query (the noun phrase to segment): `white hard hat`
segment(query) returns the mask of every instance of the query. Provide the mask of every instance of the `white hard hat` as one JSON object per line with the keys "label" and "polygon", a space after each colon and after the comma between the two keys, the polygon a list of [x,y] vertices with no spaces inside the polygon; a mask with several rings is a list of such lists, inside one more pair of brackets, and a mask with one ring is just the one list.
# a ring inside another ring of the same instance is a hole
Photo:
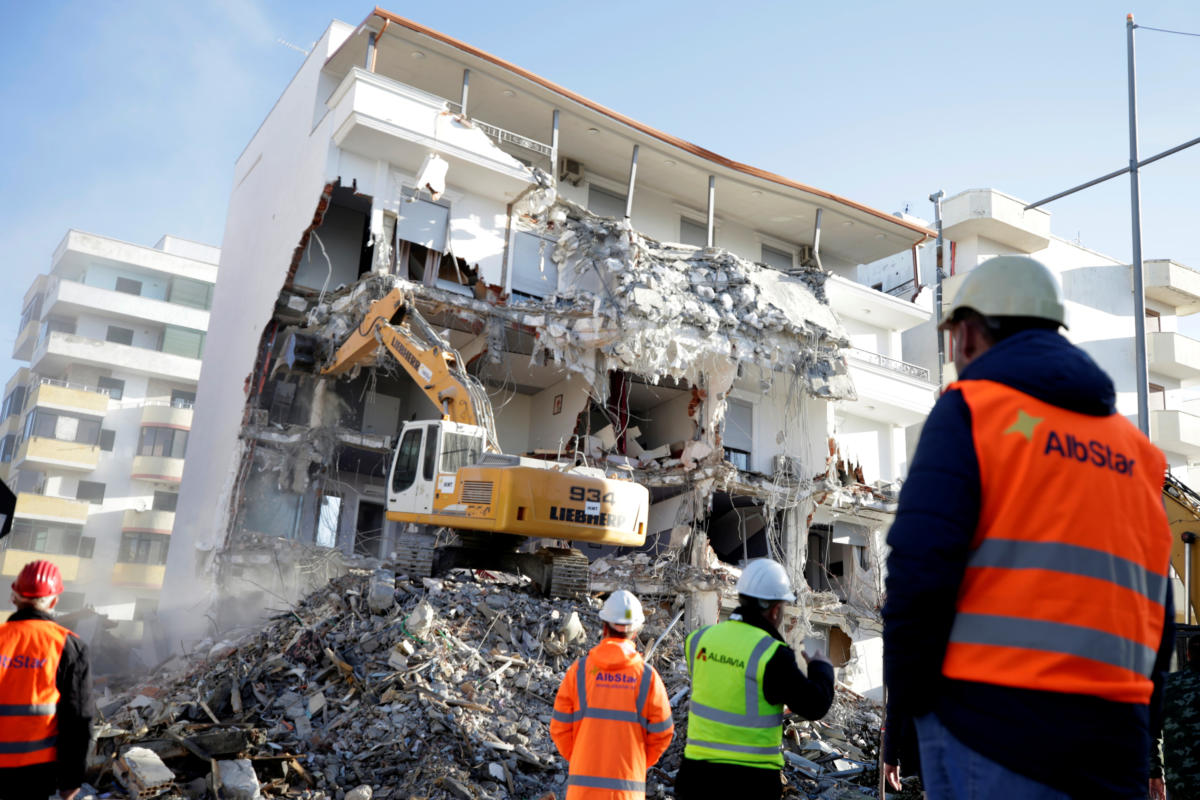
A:
{"label": "white hard hat", "polygon": [[780,563],[768,558],[761,558],[751,561],[745,568],[736,586],[737,594],[760,599],[793,602],[797,599],[791,588],[786,571]]}
{"label": "white hard hat", "polygon": [[1057,278],[1043,263],[1026,256],[998,256],[981,263],[966,275],[951,304],[946,309],[938,327],[946,327],[959,309],[971,309],[986,317],[1020,316],[1047,319],[1066,327],[1063,294]]}
{"label": "white hard hat", "polygon": [[599,614],[600,619],[621,631],[641,629],[645,619],[641,604],[637,597],[627,590],[619,590],[612,593],[605,602]]}

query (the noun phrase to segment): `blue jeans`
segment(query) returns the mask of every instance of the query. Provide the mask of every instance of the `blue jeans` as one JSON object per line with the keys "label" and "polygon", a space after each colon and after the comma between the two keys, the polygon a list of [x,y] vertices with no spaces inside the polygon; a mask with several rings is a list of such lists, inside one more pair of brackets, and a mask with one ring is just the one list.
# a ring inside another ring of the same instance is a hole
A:
{"label": "blue jeans", "polygon": [[1008,769],[974,751],[953,736],[933,713],[914,719],[918,735],[921,764],[921,778],[929,800],[1059,800],[1070,800],[1070,796]]}

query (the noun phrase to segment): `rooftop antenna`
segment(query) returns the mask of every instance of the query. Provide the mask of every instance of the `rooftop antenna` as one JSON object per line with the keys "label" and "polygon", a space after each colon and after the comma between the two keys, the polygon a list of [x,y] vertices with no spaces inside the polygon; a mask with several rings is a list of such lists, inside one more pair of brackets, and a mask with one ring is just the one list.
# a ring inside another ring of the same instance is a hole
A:
{"label": "rooftop antenna", "polygon": [[276,40],[278,44],[280,44],[288,48],[302,53],[307,57],[310,53],[310,49],[306,49],[290,42],[280,37]]}

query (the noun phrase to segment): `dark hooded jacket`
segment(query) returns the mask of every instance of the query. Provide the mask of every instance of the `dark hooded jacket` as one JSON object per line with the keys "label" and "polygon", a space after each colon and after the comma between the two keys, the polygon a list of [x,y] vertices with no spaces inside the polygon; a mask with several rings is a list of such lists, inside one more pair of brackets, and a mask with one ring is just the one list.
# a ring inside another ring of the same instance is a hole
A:
{"label": "dark hooded jacket", "polygon": [[[1168,592],[1164,632],[1153,677],[1154,691],[1150,705],[1119,703],[1088,696],[1022,689],[943,678],[941,670],[957,601],[981,507],[980,472],[972,435],[970,410],[959,391],[947,391],[936,403],[925,424],[900,496],[899,511],[888,535],[889,553],[884,610],[885,678],[893,702],[902,714],[915,717],[932,712],[964,745],[1014,771],[1078,797],[1145,797],[1151,729],[1156,730],[1161,706],[1162,679],[1170,660],[1174,613]],[[994,345],[964,369],[961,379],[996,381],[1063,409],[1100,417],[1115,413],[1115,391],[1111,380],[1088,355],[1054,331],[1026,330]]]}

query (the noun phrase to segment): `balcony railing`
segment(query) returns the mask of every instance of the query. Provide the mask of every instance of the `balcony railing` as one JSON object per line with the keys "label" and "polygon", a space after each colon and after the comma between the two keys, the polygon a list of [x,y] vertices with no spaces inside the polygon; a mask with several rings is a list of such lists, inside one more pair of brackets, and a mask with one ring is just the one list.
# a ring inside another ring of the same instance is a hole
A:
{"label": "balcony railing", "polygon": [[39,385],[44,384],[64,388],[108,395],[109,389],[59,379],[37,376],[36,381]]}
{"label": "balcony railing", "polygon": [[923,367],[887,357],[856,347],[851,347],[846,350],[852,358],[886,369],[902,375],[926,382],[930,382],[930,371]]}
{"label": "balcony railing", "polygon": [[915,287],[915,282],[912,278],[902,283],[887,290],[885,293],[892,296],[902,297],[911,293]]}
{"label": "balcony railing", "polygon": [[[549,145],[474,118],[469,118],[471,123],[483,131],[496,142],[506,142],[542,155],[548,158],[552,157],[553,151]],[[447,100],[447,105],[454,114],[462,114],[462,106],[458,102]]]}

